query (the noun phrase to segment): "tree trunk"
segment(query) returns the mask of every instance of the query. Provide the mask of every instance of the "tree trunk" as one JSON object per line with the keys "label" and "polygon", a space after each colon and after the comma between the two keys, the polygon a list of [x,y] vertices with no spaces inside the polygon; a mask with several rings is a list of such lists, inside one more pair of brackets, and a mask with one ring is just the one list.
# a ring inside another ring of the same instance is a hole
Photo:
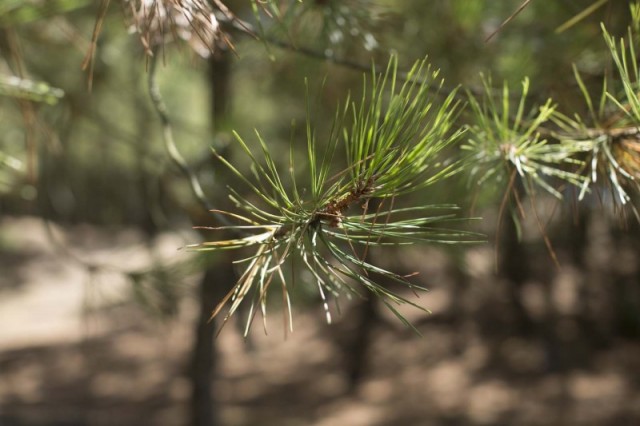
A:
{"label": "tree trunk", "polygon": [[215,340],[214,336],[217,329],[215,321],[209,321],[211,313],[219,301],[226,293],[234,279],[234,272],[230,262],[225,261],[219,262],[219,267],[211,267],[207,269],[200,283],[199,293],[200,301],[200,311],[195,334],[195,340],[191,361],[190,376],[192,387],[191,410],[191,426],[212,426],[219,423],[219,418],[215,409],[212,385],[215,372],[217,357],[215,349]]}
{"label": "tree trunk", "polygon": [[357,310],[357,322],[353,340],[348,343],[346,364],[347,362],[346,371],[348,377],[349,391],[351,393],[355,392],[365,376],[369,360],[368,353],[372,345],[373,335],[373,331],[378,315],[376,311],[376,297],[367,292],[365,299],[354,308]]}
{"label": "tree trunk", "polygon": [[533,322],[527,312],[522,300],[522,288],[529,273],[528,269],[526,248],[518,238],[516,225],[510,217],[502,223],[501,237],[499,244],[499,259],[498,272],[507,282],[508,287],[507,292],[510,304],[513,311],[515,325],[517,330],[522,334],[529,334],[532,330],[533,326]]}
{"label": "tree trunk", "polygon": [[[214,335],[216,331],[215,321],[209,321],[211,313],[217,304],[233,285],[235,277],[231,262],[223,259],[213,266],[208,267],[200,283],[199,291],[200,307],[199,319],[196,326],[194,347],[192,353],[190,376],[192,384],[191,409],[191,426],[211,426],[219,423],[219,417],[215,409],[212,383],[216,366],[216,355]],[[211,111],[212,122],[211,127],[214,133],[219,130],[219,122],[223,120],[229,111],[230,91],[230,71],[231,57],[229,52],[218,51],[212,58],[210,63]],[[218,179],[222,180],[219,174]]]}

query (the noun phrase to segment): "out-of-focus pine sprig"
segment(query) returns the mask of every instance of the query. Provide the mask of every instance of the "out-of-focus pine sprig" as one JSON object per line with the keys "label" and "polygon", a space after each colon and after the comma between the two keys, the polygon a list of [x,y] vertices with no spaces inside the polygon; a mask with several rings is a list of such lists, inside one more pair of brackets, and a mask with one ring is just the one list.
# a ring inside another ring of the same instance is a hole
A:
{"label": "out-of-focus pine sprig", "polygon": [[580,194],[581,200],[590,189],[599,184],[613,192],[613,200],[622,206],[629,205],[637,217],[640,217],[631,202],[633,193],[637,193],[639,189],[640,169],[640,84],[638,68],[638,57],[634,48],[638,40],[637,30],[640,24],[640,6],[635,2],[631,6],[633,25],[629,29],[626,39],[617,40],[602,26],[604,39],[609,50],[622,87],[617,91],[605,77],[600,95],[594,102],[576,67],[574,67],[575,78],[582,93],[589,111],[589,118],[585,119],[577,115],[570,117],[558,113],[554,114],[554,120],[561,129],[557,136],[562,142],[576,145],[587,157],[587,166],[584,173],[585,177]]}
{"label": "out-of-focus pine sprig", "polygon": [[38,128],[41,124],[34,103],[54,105],[64,96],[64,91],[38,79],[31,78],[23,60],[20,38],[15,27],[37,21],[46,22],[48,18],[85,6],[88,2],[81,0],[75,2],[66,0],[56,0],[45,2],[33,0],[6,0],[0,3],[0,29],[3,33],[3,48],[0,52],[0,98],[7,97],[18,100],[24,123],[24,152],[16,157],[15,146],[7,147],[11,152],[5,152],[4,147],[0,147],[0,193],[14,191],[25,183],[34,184],[37,174],[37,162]]}
{"label": "out-of-focus pine sprig", "polygon": [[[0,97],[4,96],[24,101],[39,102],[54,105],[64,96],[63,90],[51,86],[45,82],[10,76],[0,75]],[[21,180],[25,173],[32,179],[35,175],[35,146],[32,142],[33,130],[27,128],[29,137],[25,141],[27,157],[24,161],[0,149],[0,183],[0,193],[15,187]],[[32,124],[35,119],[31,104],[24,102],[23,107],[23,116],[26,124]]]}
{"label": "out-of-focus pine sprig", "polygon": [[515,108],[512,107],[511,97],[508,85],[504,84],[500,99],[495,98],[490,78],[483,78],[485,96],[479,101],[474,95],[468,94],[473,115],[467,141],[461,148],[469,154],[467,160],[471,182],[480,186],[491,183],[491,187],[503,187],[513,191],[515,179],[520,179],[522,189],[528,193],[532,193],[539,187],[556,197],[561,198],[561,193],[554,185],[554,181],[579,185],[583,178],[570,170],[579,162],[574,157],[579,148],[569,143],[565,144],[549,143],[547,139],[541,136],[541,126],[550,120],[556,108],[550,99],[541,106],[533,109],[525,116],[526,101],[529,89],[529,79],[523,79],[521,96]]}
{"label": "out-of-focus pine sprig", "polygon": [[6,76],[0,75],[0,96],[6,96],[36,102],[43,102],[51,105],[57,103],[64,95],[63,90],[50,86],[48,83],[21,78],[13,76]]}
{"label": "out-of-focus pine sprig", "polygon": [[137,33],[147,54],[152,55],[156,47],[165,43],[169,37],[185,40],[198,55],[206,58],[214,50],[220,36],[220,27],[214,13],[214,9],[208,1],[204,0],[123,0],[124,9],[130,23],[131,31]]}
{"label": "out-of-focus pine sprig", "polygon": [[[251,305],[247,321],[247,332],[258,310],[266,320],[267,295],[275,280],[281,287],[287,327],[291,329],[291,305],[289,292],[293,283],[284,267],[288,260],[299,259],[299,265],[308,271],[324,302],[327,321],[332,321],[328,299],[337,300],[341,293],[359,294],[358,285],[377,296],[402,319],[395,306],[404,303],[415,305],[377,282],[379,278],[417,288],[403,276],[371,264],[366,252],[370,246],[404,245],[422,241],[454,244],[479,239],[470,233],[440,226],[456,219],[453,214],[455,206],[426,204],[400,208],[395,206],[397,197],[425,187],[448,177],[459,170],[459,165],[442,163],[438,153],[461,137],[461,131],[451,128],[458,109],[455,93],[449,93],[440,103],[435,93],[443,82],[424,60],[414,66],[404,84],[396,82],[397,63],[394,57],[382,75],[373,72],[370,83],[365,80],[364,94],[358,102],[348,100],[337,112],[329,138],[321,147],[308,120],[306,131],[309,184],[304,187],[295,179],[293,153],[290,153],[289,180],[278,171],[273,154],[258,133],[263,158],[259,159],[240,136],[236,135],[239,144],[251,161],[253,176],[247,176],[220,155],[215,154],[252,192],[251,199],[230,188],[230,198],[243,213],[225,213],[242,224],[212,229],[246,233],[238,238],[205,242],[190,247],[197,250],[253,249],[253,254],[238,263],[247,265],[235,286],[212,313],[213,318],[228,306],[225,322],[246,298]],[[336,152],[342,143],[346,151],[347,168],[337,172],[334,165]]]}
{"label": "out-of-focus pine sprig", "polygon": [[[152,56],[169,42],[181,40],[186,41],[192,51],[204,58],[208,57],[222,45],[233,47],[231,40],[220,24],[220,19],[227,23],[237,23],[236,27],[255,37],[259,36],[251,27],[243,27],[242,22],[234,14],[223,0],[118,0],[124,12],[131,33],[137,34],[146,54]],[[98,39],[112,0],[101,0],[89,49],[86,54],[83,64],[83,69],[90,69],[89,87],[91,87],[91,81],[94,57]],[[277,11],[278,7],[276,0],[245,0],[258,14],[258,10]]]}

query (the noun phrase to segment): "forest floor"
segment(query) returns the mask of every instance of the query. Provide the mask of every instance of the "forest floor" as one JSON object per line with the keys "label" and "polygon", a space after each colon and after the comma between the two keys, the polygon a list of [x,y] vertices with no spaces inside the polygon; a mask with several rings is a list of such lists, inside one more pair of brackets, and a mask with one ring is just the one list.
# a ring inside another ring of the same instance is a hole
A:
{"label": "forest floor", "polygon": [[[219,363],[213,384],[220,423],[224,425],[543,425],[640,425],[640,340],[613,338],[595,342],[585,337],[572,315],[572,276],[580,273],[569,269],[553,280],[561,290],[552,293],[562,318],[546,323],[536,302],[545,298],[535,283],[525,287],[528,313],[537,321],[535,330],[524,333],[509,326],[509,308],[503,285],[492,278],[493,249],[478,246],[466,252],[471,280],[461,297],[445,254],[434,249],[411,252],[432,291],[417,299],[434,313],[428,317],[415,310],[405,311],[423,336],[407,328],[382,308],[370,326],[371,343],[362,362],[364,375],[354,391],[350,386],[346,371],[353,354],[357,310],[346,307],[333,325],[325,325],[322,310],[314,305],[294,312],[294,332],[284,339],[279,314],[273,311],[267,336],[258,323],[245,341],[237,326],[228,325],[216,340]],[[132,286],[116,269],[133,269],[190,255],[176,249],[186,242],[178,235],[162,235],[154,240],[152,256],[142,236],[133,231],[110,232],[83,225],[63,230],[53,226],[53,241],[39,219],[6,219],[0,220],[0,426],[187,425],[190,387],[186,374],[198,306],[195,299],[196,275],[186,280],[175,317],[163,320],[148,313],[134,300]],[[103,265],[91,270],[73,257]]]}

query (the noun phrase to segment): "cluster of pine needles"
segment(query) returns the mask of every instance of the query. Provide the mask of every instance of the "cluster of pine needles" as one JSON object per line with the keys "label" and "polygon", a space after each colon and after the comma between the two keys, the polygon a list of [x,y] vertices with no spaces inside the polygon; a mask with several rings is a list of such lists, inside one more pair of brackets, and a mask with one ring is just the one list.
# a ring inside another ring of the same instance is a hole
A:
{"label": "cluster of pine needles", "polygon": [[[253,254],[237,263],[246,265],[240,279],[213,312],[212,319],[228,307],[223,323],[249,298],[246,333],[259,311],[266,323],[267,295],[274,280],[281,286],[287,329],[292,328],[290,291],[295,282],[284,266],[299,263],[307,270],[322,299],[328,323],[331,319],[330,299],[337,302],[341,294],[358,294],[362,287],[377,296],[404,322],[409,325],[396,308],[400,304],[418,305],[389,290],[388,283],[399,283],[413,290],[421,289],[406,277],[372,264],[369,255],[369,247],[412,244],[421,241],[457,244],[481,240],[476,234],[443,226],[456,219],[453,205],[423,205],[395,208],[397,198],[439,182],[465,169],[472,182],[480,187],[506,188],[499,216],[511,197],[517,207],[509,206],[515,221],[525,195],[533,202],[539,189],[560,201],[566,200],[566,188],[577,188],[579,201],[590,193],[609,189],[613,205],[628,207],[640,219],[631,197],[637,192],[640,175],[640,105],[638,69],[634,47],[635,33],[630,29],[627,39],[615,40],[603,27],[604,37],[623,87],[616,93],[605,82],[596,107],[577,70],[574,74],[590,113],[590,120],[564,115],[551,99],[527,112],[528,79],[523,81],[521,90],[515,97],[506,84],[497,98],[490,78],[483,78],[485,96],[467,95],[473,123],[465,127],[456,125],[462,106],[457,91],[442,91],[442,81],[425,61],[419,61],[399,84],[396,60],[392,59],[384,74],[373,73],[359,102],[348,100],[336,115],[328,142],[319,148],[311,124],[307,125],[307,164],[310,188],[300,189],[292,172],[286,187],[266,142],[257,134],[263,156],[260,160],[238,134],[237,140],[252,162],[253,176],[247,176],[218,154],[218,158],[254,192],[252,200],[231,189],[231,199],[244,214],[224,213],[243,224],[214,229],[246,233],[236,238],[206,242],[192,247],[198,250],[254,248]],[[456,161],[443,161],[443,150],[463,140],[462,149],[469,154]],[[340,146],[344,147],[348,167],[332,175],[334,159]],[[553,248],[536,213],[541,232],[554,261]],[[289,170],[296,170],[291,151]]]}
{"label": "cluster of pine needles", "polygon": [[[449,222],[461,220],[455,217],[456,206],[422,204],[406,207],[396,207],[399,197],[426,187],[460,172],[460,164],[440,162],[442,151],[458,140],[464,131],[453,128],[460,106],[455,92],[445,94],[443,101],[435,102],[442,81],[424,60],[416,63],[403,84],[398,83],[396,59],[392,59],[384,73],[372,72],[370,81],[365,80],[363,97],[357,101],[347,100],[337,113],[328,140],[320,147],[309,120],[306,129],[308,187],[300,188],[296,182],[293,148],[290,152],[290,175],[287,179],[279,173],[272,153],[258,133],[262,159],[256,156],[245,141],[236,133],[237,141],[251,161],[252,176],[247,176],[223,157],[215,154],[250,190],[252,197],[247,197],[230,187],[230,198],[243,214],[222,212],[237,221],[238,225],[209,228],[216,231],[242,233],[237,238],[216,240],[192,246],[195,250],[217,250],[254,248],[250,256],[236,262],[245,268],[236,284],[212,313],[212,318],[228,307],[223,323],[227,321],[245,300],[250,304],[245,333],[259,312],[266,323],[267,297],[274,281],[280,285],[287,329],[292,330],[291,300],[290,291],[294,285],[294,264],[307,270],[323,301],[327,321],[331,323],[330,301],[337,303],[341,294],[360,295],[362,287],[371,292],[403,321],[396,306],[406,303],[423,308],[390,290],[384,283],[399,283],[413,290],[421,290],[404,276],[374,265],[369,258],[369,247],[408,245],[421,241],[455,244],[480,240],[476,234],[445,226]],[[347,167],[336,172],[333,165],[342,148],[347,161]],[[291,265],[291,274],[285,265]]]}
{"label": "cluster of pine needles", "polygon": [[[484,95],[479,100],[470,92],[469,99],[471,114],[468,136],[462,148],[467,154],[470,181],[482,188],[506,188],[500,215],[507,204],[507,200],[513,200],[510,211],[516,222],[522,215],[521,199],[526,196],[533,200],[541,190],[563,203],[570,193],[577,193],[577,201],[582,201],[589,195],[594,194],[607,205],[622,213],[630,212],[640,221],[640,215],[634,202],[634,196],[639,191],[640,167],[640,84],[635,46],[638,41],[638,28],[630,27],[627,37],[617,40],[602,26],[604,39],[611,56],[618,81],[622,83],[621,91],[613,88],[621,85],[611,83],[612,77],[604,77],[600,95],[594,99],[574,65],[574,76],[586,103],[587,117],[564,114],[550,98],[543,104],[526,111],[526,102],[530,82],[525,78],[520,94],[514,95],[505,83],[501,95],[496,97],[490,78],[484,78]],[[635,2],[632,6],[633,22],[640,22],[640,8]],[[519,99],[514,108],[513,99]]]}

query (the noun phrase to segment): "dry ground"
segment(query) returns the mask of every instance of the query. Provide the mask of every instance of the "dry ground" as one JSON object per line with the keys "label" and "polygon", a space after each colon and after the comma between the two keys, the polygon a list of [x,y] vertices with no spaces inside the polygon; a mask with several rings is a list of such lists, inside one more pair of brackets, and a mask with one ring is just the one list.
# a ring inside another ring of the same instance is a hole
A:
{"label": "dry ground", "polygon": [[[554,323],[557,339],[548,340],[544,331],[524,335],[504,326],[509,317],[502,284],[492,279],[491,249],[476,247],[467,253],[472,279],[464,295],[463,315],[450,315],[456,299],[445,255],[432,249],[409,254],[421,259],[422,276],[427,276],[433,290],[419,301],[435,311],[430,317],[408,312],[423,335],[416,335],[386,313],[373,326],[373,341],[366,363],[366,375],[356,392],[349,392],[345,369],[349,343],[353,337],[353,311],[347,310],[332,326],[324,325],[322,312],[316,306],[295,314],[295,332],[284,341],[277,312],[271,317],[268,337],[256,326],[247,343],[233,326],[225,328],[218,340],[220,363],[214,385],[222,425],[640,425],[640,341],[614,339],[603,343],[586,341],[569,314]],[[4,219],[0,224],[0,426],[61,425],[184,425],[188,418],[189,383],[185,375],[197,305],[192,292],[186,291],[174,320],[162,321],[146,313],[131,300],[130,284],[117,273],[102,270],[92,275],[51,242],[38,219]],[[125,268],[141,267],[152,261],[148,249],[134,231],[104,232],[87,226],[54,232],[72,252],[84,259]],[[153,243],[156,258],[171,259],[188,255],[175,249],[185,243],[176,235],[163,235]],[[553,281],[561,290],[552,294],[560,312],[571,312],[571,269]],[[531,316],[539,315],[535,301],[542,297],[534,284],[526,288]],[[190,277],[184,288],[194,289],[196,277]]]}

